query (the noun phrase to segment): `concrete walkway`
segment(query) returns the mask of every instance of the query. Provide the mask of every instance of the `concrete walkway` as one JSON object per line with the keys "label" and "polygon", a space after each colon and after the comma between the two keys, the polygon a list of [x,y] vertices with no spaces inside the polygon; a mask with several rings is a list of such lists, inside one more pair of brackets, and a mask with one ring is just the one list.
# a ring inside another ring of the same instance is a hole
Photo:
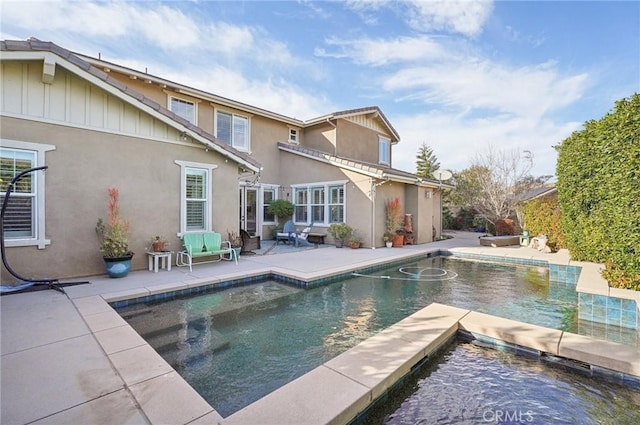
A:
{"label": "concrete walkway", "polygon": [[567,264],[569,259],[566,253],[544,254],[530,248],[511,247],[495,248],[479,246],[477,233],[452,232],[454,239],[422,245],[378,249],[320,248],[282,254],[241,256],[237,266],[231,262],[196,265],[193,269],[173,267],[171,271],[162,270],[158,272],[136,271],[121,279],[110,279],[105,276],[90,277],[91,284],[65,288],[67,295],[50,290],[4,296],[0,298],[0,334],[1,354],[0,423],[6,425],[33,424],[215,424],[221,417],[181,379],[105,302],[142,293],[160,293],[184,284],[190,286],[258,274],[276,272],[301,279],[311,279],[373,264],[401,259],[440,249],[461,250],[488,254],[536,258]]}

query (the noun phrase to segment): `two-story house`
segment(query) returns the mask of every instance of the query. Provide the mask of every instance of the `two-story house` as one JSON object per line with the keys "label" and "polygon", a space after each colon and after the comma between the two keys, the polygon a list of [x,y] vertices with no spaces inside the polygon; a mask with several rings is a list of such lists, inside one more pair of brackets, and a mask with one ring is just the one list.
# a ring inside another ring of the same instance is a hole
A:
{"label": "two-story house", "polygon": [[[295,203],[294,221],[301,227],[313,221],[315,231],[322,232],[332,223],[345,221],[358,231],[367,247],[381,247],[385,224],[385,201],[399,196],[406,213],[412,215],[415,244],[430,242],[440,228],[441,183],[392,168],[392,148],[401,138],[378,106],[337,112],[307,121],[292,118],[105,61],[73,53],[54,44],[31,39],[26,41],[1,41],[0,50],[2,70],[0,104],[0,153],[3,195],[12,176],[24,169],[45,165],[49,168],[32,174],[11,196],[11,217],[6,219],[4,235],[6,256],[16,270],[28,271],[30,277],[72,277],[103,273],[103,266],[95,233],[97,218],[107,218],[107,187],[118,187],[121,198],[121,215],[131,222],[130,249],[139,254],[134,258],[133,269],[146,266],[145,250],[154,234],[169,239],[171,250],[180,250],[180,236],[191,231],[214,230],[223,234],[241,229],[268,240],[277,221],[267,211],[270,201],[281,197]],[[3,281],[9,278],[3,269]]]}

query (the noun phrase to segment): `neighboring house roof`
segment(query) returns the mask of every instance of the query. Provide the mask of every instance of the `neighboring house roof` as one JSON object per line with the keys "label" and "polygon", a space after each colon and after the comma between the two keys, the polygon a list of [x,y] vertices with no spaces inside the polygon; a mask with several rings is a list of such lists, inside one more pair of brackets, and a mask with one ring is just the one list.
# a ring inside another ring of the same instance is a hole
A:
{"label": "neighboring house roof", "polygon": [[519,196],[521,202],[526,202],[542,197],[551,195],[557,192],[557,188],[554,186],[542,186],[544,187],[539,187],[531,189]]}
{"label": "neighboring house roof", "polygon": [[312,119],[305,122],[305,126],[314,125],[329,120],[343,118],[347,118],[358,115],[373,115],[380,119],[393,137],[392,143],[395,144],[401,139],[398,133],[378,106],[367,107],[354,109],[335,112]]}
{"label": "neighboring house roof", "polygon": [[393,181],[410,184],[415,184],[420,186],[436,188],[444,188],[451,189],[455,187],[450,184],[442,183],[437,180],[419,177],[415,174],[391,168],[380,167],[372,164],[356,161],[352,159],[335,156],[324,152],[288,143],[278,142],[278,149],[300,156],[356,172],[377,179],[382,180]]}
{"label": "neighboring house roof", "polygon": [[[0,48],[3,60],[44,60],[45,64],[54,65],[57,61],[65,68],[75,73],[102,88],[108,92],[133,105],[180,131],[185,133],[194,140],[216,151],[255,172],[259,172],[262,168],[261,164],[247,154],[239,151],[216,138],[199,127],[170,111],[156,102],[131,89],[75,54],[51,42],[45,42],[31,38],[25,41],[16,41],[8,40],[0,41]],[[54,78],[52,74],[48,74],[46,65],[42,77]],[[61,59],[56,61],[51,55],[57,56]]]}

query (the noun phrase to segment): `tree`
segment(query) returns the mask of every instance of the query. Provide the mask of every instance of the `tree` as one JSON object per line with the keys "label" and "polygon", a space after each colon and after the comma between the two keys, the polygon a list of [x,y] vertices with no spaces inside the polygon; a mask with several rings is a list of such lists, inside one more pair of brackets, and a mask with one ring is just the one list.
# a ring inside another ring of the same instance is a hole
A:
{"label": "tree", "polygon": [[433,172],[439,169],[440,165],[432,149],[424,143],[420,146],[417,156],[416,169],[417,167],[416,175],[420,177],[432,178]]}
{"label": "tree", "polygon": [[476,154],[472,165],[485,171],[477,174],[477,183],[479,192],[475,199],[475,208],[480,216],[493,224],[499,219],[508,218],[515,218],[516,206],[520,200],[518,196],[532,188],[536,180],[530,177],[530,171],[533,165],[533,154],[529,151],[521,152],[517,149],[500,151],[489,145],[486,151]]}

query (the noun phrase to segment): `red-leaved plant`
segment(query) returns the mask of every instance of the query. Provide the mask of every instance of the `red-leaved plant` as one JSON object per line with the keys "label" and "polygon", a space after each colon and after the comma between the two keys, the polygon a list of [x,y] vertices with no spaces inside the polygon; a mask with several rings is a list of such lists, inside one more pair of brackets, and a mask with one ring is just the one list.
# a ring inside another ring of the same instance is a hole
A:
{"label": "red-leaved plant", "polygon": [[96,226],[96,232],[101,242],[100,251],[105,258],[118,258],[132,256],[133,254],[128,247],[128,239],[130,232],[130,221],[121,219],[119,215],[119,192],[117,188],[112,187],[108,189],[109,200],[108,205],[108,222],[106,225],[103,220],[99,219]]}

